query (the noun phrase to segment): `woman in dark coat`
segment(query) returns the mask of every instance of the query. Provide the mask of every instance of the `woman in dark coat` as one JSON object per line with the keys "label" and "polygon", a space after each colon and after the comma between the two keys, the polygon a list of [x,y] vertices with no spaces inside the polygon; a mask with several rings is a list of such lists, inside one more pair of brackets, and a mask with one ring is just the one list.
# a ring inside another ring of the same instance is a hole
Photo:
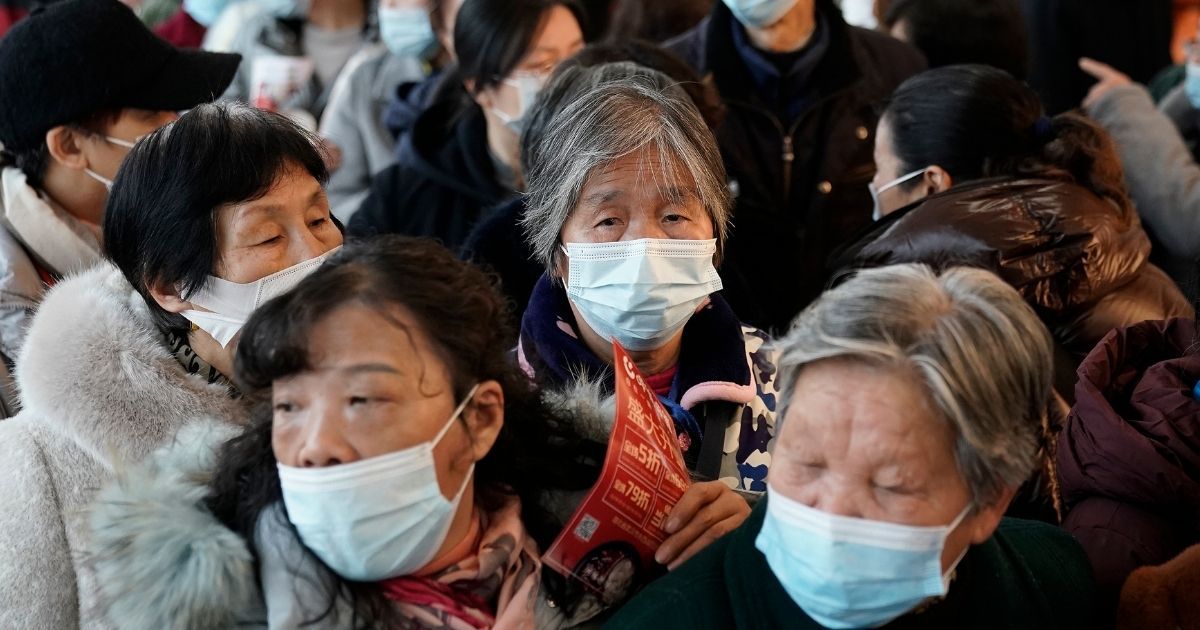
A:
{"label": "woman in dark coat", "polygon": [[1075,404],[1058,442],[1057,461],[1065,516],[1063,526],[1080,541],[1092,562],[1101,592],[1113,599],[1131,572],[1139,567],[1165,563],[1189,546],[1200,543],[1200,404],[1194,391],[1200,378],[1200,355],[1197,344],[1200,327],[1191,319],[1145,322],[1110,333],[1086,358],[1079,370]]}
{"label": "woman in dark coat", "polygon": [[990,269],[1016,288],[1038,313],[1070,360],[1077,363],[1111,329],[1150,319],[1192,316],[1194,310],[1164,272],[1148,262],[1151,245],[1125,190],[1120,164],[1109,139],[1100,128],[1076,113],[1047,118],[1034,91],[1002,71],[977,64],[938,68],[912,78],[899,88],[879,124],[875,152],[878,169],[873,185],[878,220],[870,233],[840,258],[839,266],[860,268],[919,261],[937,266],[963,264]]}
{"label": "woman in dark coat", "polygon": [[476,223],[491,209],[515,198],[525,185],[519,160],[519,134],[528,122],[528,112],[554,67],[583,47],[582,11],[574,0],[474,0],[463,4],[457,16],[454,36],[457,66],[438,88],[437,101],[414,120],[411,133],[401,138],[397,163],[375,174],[369,193],[347,227],[352,235],[365,237],[388,233],[434,237],[455,251],[461,248]]}

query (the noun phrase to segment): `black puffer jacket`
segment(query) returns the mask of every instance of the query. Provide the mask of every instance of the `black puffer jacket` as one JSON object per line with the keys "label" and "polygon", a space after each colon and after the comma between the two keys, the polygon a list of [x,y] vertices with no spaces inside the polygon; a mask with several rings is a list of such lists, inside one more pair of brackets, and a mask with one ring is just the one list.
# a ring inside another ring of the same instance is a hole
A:
{"label": "black puffer jacket", "polygon": [[803,105],[794,120],[782,120],[774,104],[762,99],[734,42],[735,21],[729,9],[719,1],[707,19],[666,46],[689,62],[700,75],[713,82],[728,110],[716,134],[735,196],[734,229],[721,271],[727,298],[742,321],[764,329],[784,330],[799,311],[821,293],[828,279],[824,264],[831,253],[870,223],[872,203],[866,186],[874,175],[873,148],[875,129],[882,105],[899,84],[925,67],[923,57],[913,48],[886,35],[848,26],[832,0],[817,0],[817,10],[828,33],[828,45],[805,84]]}
{"label": "black puffer jacket", "polygon": [[1150,243],[1132,207],[1119,208],[1075,183],[1038,179],[995,178],[966,183],[890,215],[845,258],[855,268],[924,261],[938,268],[960,264],[991,269],[1016,289],[1033,306],[1063,349],[1081,359],[1111,330],[1146,320],[1194,316],[1192,307],[1174,283],[1159,269],[1148,262]]}

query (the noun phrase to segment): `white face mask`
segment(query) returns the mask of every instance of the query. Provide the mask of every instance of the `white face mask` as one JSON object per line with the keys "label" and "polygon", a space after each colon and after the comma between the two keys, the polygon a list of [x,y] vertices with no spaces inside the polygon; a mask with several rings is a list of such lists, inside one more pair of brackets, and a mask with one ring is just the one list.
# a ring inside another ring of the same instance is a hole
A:
{"label": "white face mask", "polygon": [[425,60],[437,50],[438,42],[430,22],[429,12],[425,9],[416,7],[402,8],[379,6],[378,13],[380,39],[392,54],[401,57],[413,57]]}
{"label": "white face mask", "polygon": [[527,114],[535,102],[538,94],[547,80],[546,76],[527,74],[517,74],[510,78],[503,79],[502,83],[515,87],[518,92],[518,108],[516,113],[511,115],[495,108],[490,109],[504,124],[518,136],[523,132],[526,122]]}
{"label": "white face mask", "polygon": [[444,541],[474,469],[473,464],[452,501],[445,499],[439,488],[433,450],[449,431],[477,390],[477,385],[472,388],[434,439],[404,450],[347,464],[317,468],[303,468],[278,465],[282,494],[289,517],[304,544],[331,569],[344,578],[355,581],[372,582],[411,574],[430,562]]}
{"label": "white face mask", "polygon": [[323,254],[250,283],[235,283],[210,275],[204,285],[186,298],[191,304],[208,310],[186,310],[180,314],[209,334],[223,347],[227,347],[244,325],[254,311],[265,302],[290,290],[319,267],[329,257],[339,250],[340,246]]}
{"label": "white face mask", "polygon": [[568,243],[563,250],[570,262],[566,288],[568,296],[591,329],[606,340],[616,340],[627,350],[642,351],[660,348],[685,326],[700,305],[713,293],[722,289],[723,283],[712,262],[716,249],[716,240],[642,239],[602,243]]}
{"label": "white face mask", "polygon": [[[127,149],[133,149],[137,141],[141,140],[145,136],[140,136],[134,139],[134,141],[129,141],[109,136],[104,136],[104,140],[112,144],[123,147]],[[113,185],[113,181],[100,175],[89,168],[85,168],[83,172],[103,185],[104,185],[107,191],[111,192]]]}
{"label": "white face mask", "polygon": [[945,573],[941,568],[941,559],[946,539],[971,510],[969,503],[948,526],[922,527],[834,515],[805,505],[781,494],[772,488],[769,493],[767,513],[755,546],[764,554],[772,572],[797,605],[822,626],[835,629],[870,628],[881,626],[910,611],[929,598],[945,595],[949,590],[950,575],[966,553],[966,548]]}
{"label": "white face mask", "polygon": [[922,175],[929,170],[927,168],[923,168],[902,176],[892,181],[877,189],[874,186],[873,182],[868,182],[868,188],[873,200],[873,213],[872,217],[874,221],[879,221],[883,216],[879,196],[884,192]]}

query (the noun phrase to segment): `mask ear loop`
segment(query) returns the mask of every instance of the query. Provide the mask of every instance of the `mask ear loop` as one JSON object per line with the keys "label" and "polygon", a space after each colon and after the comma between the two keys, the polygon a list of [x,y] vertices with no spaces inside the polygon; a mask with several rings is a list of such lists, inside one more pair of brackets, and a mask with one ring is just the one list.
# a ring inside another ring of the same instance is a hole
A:
{"label": "mask ear loop", "polygon": [[[432,448],[436,446],[443,439],[450,429],[459,418],[467,405],[473,398],[479,387],[479,383],[476,383],[470,390],[454,411],[449,420],[430,444],[430,456],[432,456]],[[456,504],[460,501],[473,474],[476,465],[472,463],[464,477],[464,479],[452,502]]]}
{"label": "mask ear loop", "polygon": [[431,443],[431,447],[436,447],[449,431],[453,424],[461,415],[467,405],[472,400],[480,384],[476,383],[469,391],[462,401],[458,405],[449,419]]}

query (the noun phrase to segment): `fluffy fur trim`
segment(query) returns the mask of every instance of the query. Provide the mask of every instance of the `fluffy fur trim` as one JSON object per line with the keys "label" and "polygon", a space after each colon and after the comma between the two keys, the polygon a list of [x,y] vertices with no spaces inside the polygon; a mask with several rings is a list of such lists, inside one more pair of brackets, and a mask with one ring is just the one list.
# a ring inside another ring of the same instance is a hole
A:
{"label": "fluffy fur trim", "polygon": [[244,417],[239,405],[230,398],[224,386],[207,384],[202,378],[187,373],[169,351],[144,302],[112,264],[105,263],[58,283],[45,297],[34,320],[18,362],[17,378],[24,410],[36,415],[50,428],[70,438],[99,462],[140,461],[195,417],[211,416],[241,423]]}
{"label": "fluffy fur trim", "polygon": [[92,533],[86,552],[87,561],[94,567],[110,619],[127,629],[194,628],[226,628],[234,626],[241,612],[251,609],[259,600],[253,556],[242,539],[215,519],[202,505],[216,457],[217,447],[233,435],[233,428],[218,422],[202,422],[188,427],[174,441],[143,464],[117,472],[117,480],[99,493],[89,515]]}

